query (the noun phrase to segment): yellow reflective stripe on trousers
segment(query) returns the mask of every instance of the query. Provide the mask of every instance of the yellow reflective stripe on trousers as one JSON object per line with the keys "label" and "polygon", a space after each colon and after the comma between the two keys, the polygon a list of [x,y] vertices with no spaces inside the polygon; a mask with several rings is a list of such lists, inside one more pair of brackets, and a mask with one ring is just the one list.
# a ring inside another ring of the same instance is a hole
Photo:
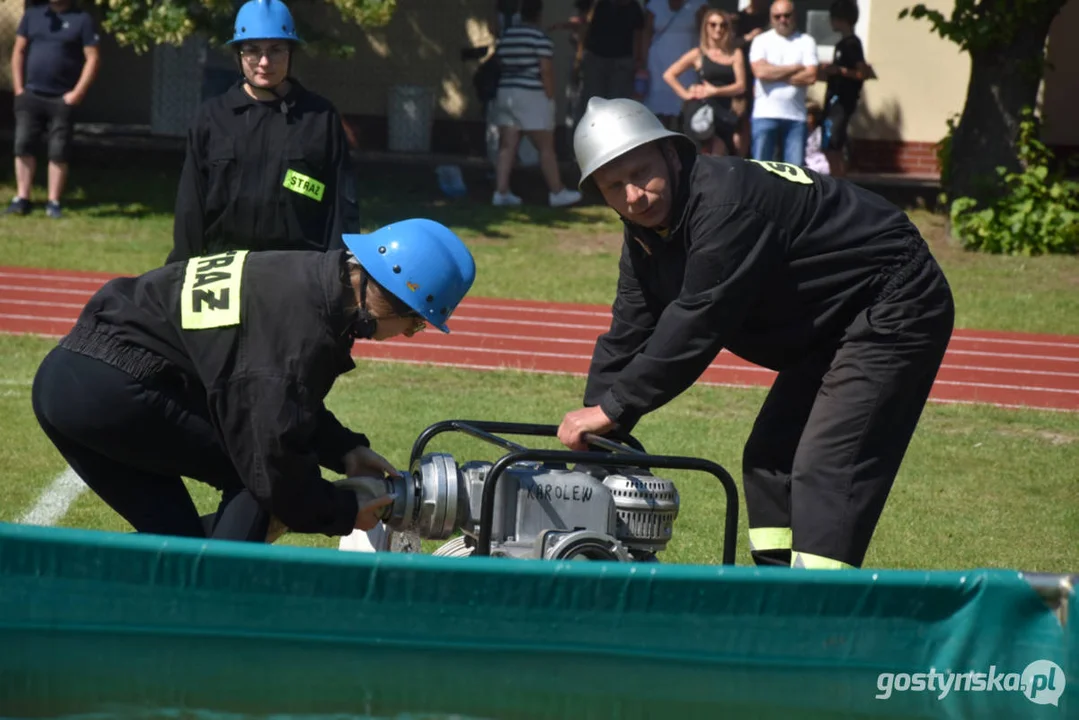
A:
{"label": "yellow reflective stripe on trousers", "polygon": [[809,569],[837,570],[848,569],[856,569],[855,566],[836,560],[822,556],[799,552],[795,552],[792,557],[792,567],[796,568]]}
{"label": "yellow reflective stripe on trousers", "polygon": [[749,528],[749,540],[752,551],[789,550],[792,546],[792,530],[788,528],[772,527],[774,528]]}
{"label": "yellow reflective stripe on trousers", "polygon": [[292,191],[298,193],[316,201],[321,201],[323,197],[325,186],[322,182],[296,171],[289,169],[286,174],[284,179],[283,186]]}

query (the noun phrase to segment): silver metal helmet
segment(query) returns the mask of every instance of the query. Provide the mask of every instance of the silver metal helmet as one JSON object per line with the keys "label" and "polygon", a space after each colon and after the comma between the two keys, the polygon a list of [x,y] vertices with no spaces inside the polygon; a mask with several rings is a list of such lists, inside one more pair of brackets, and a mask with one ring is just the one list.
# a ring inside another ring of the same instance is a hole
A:
{"label": "silver metal helmet", "polygon": [[642,103],[629,99],[607,99],[592,96],[574,134],[574,152],[581,173],[580,188],[596,170],[626,153],[649,142],[669,137],[682,142],[695,150],[695,146],[687,136],[666,129],[655,115]]}

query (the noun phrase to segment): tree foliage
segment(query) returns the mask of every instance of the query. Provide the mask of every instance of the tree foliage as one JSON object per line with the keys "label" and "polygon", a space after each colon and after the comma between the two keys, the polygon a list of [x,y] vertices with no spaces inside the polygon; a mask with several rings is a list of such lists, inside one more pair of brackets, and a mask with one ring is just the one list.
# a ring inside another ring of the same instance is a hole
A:
{"label": "tree foliage", "polygon": [[[213,45],[222,43],[231,37],[233,20],[242,0],[202,0],[195,2],[180,0],[93,0],[100,12],[102,28],[116,39],[117,43],[142,53],[159,44],[180,45],[188,36],[203,32]],[[353,49],[336,41],[334,37],[318,32],[304,21],[301,7],[322,5],[330,7],[345,21],[364,27],[379,27],[388,23],[396,8],[397,0],[294,0],[288,3],[295,17],[299,33],[316,51],[321,49],[338,55],[350,55]]]}
{"label": "tree foliage", "polygon": [[1079,252],[1079,182],[1067,180],[1068,164],[1057,163],[1053,155],[1039,138],[1039,124],[1031,108],[1026,108],[1022,115],[1018,143],[1018,153],[1023,170],[1011,173],[1004,166],[996,169],[1004,190],[993,202],[981,203],[970,197],[957,198],[951,205],[950,214],[953,234],[965,248],[994,253],[1033,255]]}
{"label": "tree foliage", "polygon": [[970,53],[989,52],[1012,45],[1016,40],[1022,27],[1031,23],[1035,18],[1054,17],[1068,0],[956,0],[950,17],[921,3],[900,11],[899,18],[926,19],[939,36],[955,43],[964,51]]}
{"label": "tree foliage", "polygon": [[964,107],[957,122],[949,122],[948,133],[941,143],[941,185],[948,196],[953,198],[968,197],[987,202],[1008,189],[1004,178],[1022,171],[1023,163],[1019,155],[1019,138],[1024,108],[1036,106],[1038,89],[1046,68],[1046,43],[1051,23],[1068,0],[953,0],[950,12],[946,13],[919,3],[899,11],[899,17],[927,21],[933,32],[955,44],[971,58],[971,71]]}

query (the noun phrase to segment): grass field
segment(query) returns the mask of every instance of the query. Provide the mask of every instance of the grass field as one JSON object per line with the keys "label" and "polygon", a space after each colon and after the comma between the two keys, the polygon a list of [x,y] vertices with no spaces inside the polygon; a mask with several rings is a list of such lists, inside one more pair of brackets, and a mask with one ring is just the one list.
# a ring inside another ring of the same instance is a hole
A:
{"label": "grass field", "polygon": [[[920,568],[1006,567],[1055,572],[1079,569],[1079,415],[982,407],[931,405],[926,411],[866,561],[873,567]],[[541,207],[496,210],[483,203],[432,200],[433,174],[383,167],[361,169],[364,224],[368,230],[395,218],[428,215],[457,229],[475,251],[479,268],[475,295],[608,304],[613,292],[619,236],[614,216],[597,206],[557,212]],[[0,264],[137,273],[161,263],[171,244],[171,211],[178,158],[103,163],[76,173],[66,219],[56,222],[41,218],[0,218]],[[375,448],[403,467],[415,436],[429,423],[452,417],[556,423],[566,410],[579,406],[581,379],[506,372],[482,373],[365,362],[338,384],[328,403],[344,422],[369,434]],[[1079,258],[1004,258],[967,254],[948,244],[942,218],[921,210],[910,211],[949,274],[957,299],[958,327],[1079,334]],[[17,520],[64,465],[35,424],[29,404],[30,383],[37,364],[54,342],[40,338],[0,336],[0,359],[5,367],[0,388],[0,417],[6,440],[0,446],[0,490],[7,500],[0,509],[0,520]],[[741,448],[765,391],[697,387],[641,423],[636,433],[649,449],[662,453],[702,456],[720,463],[738,478]],[[672,472],[683,495],[683,508],[665,561],[705,564],[718,561],[723,504],[721,491],[711,477]],[[84,493],[61,522],[73,526],[127,531],[126,525],[92,495]],[[443,436],[430,449],[452,451],[459,461],[494,457],[489,447],[476,441]],[[327,538],[288,536],[284,542],[332,547],[337,543]],[[197,502],[208,510],[214,503],[213,493],[192,483]],[[739,536],[739,563],[749,562],[744,531]],[[10,176],[0,175],[0,196],[11,194]]]}

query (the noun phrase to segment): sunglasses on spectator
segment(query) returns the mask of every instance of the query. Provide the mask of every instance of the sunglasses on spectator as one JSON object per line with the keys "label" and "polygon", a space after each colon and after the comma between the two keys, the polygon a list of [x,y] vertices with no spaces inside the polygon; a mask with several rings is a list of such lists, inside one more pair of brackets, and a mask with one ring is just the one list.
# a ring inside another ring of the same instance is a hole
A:
{"label": "sunglasses on spectator", "polygon": [[715,28],[723,29],[727,29],[728,25],[724,22],[715,22],[711,21],[707,23],[708,27]]}
{"label": "sunglasses on spectator", "polygon": [[772,18],[777,20],[782,19],[790,19],[793,15],[792,11],[787,13],[777,13],[772,15]]}

